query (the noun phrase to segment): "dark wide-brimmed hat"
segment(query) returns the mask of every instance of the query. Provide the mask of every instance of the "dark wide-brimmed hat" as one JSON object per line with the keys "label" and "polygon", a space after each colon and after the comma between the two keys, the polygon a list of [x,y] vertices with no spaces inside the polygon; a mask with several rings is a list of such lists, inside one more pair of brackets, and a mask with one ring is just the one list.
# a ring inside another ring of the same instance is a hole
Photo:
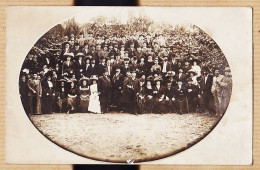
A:
{"label": "dark wide-brimmed hat", "polygon": [[146,80],[147,81],[153,81],[154,79],[155,78],[151,75],[147,77]]}
{"label": "dark wide-brimmed hat", "polygon": [[194,75],[198,75],[197,74],[195,71],[191,70],[189,70],[188,72],[189,76],[192,72]]}
{"label": "dark wide-brimmed hat", "polygon": [[80,84],[83,84],[83,81],[86,81],[87,83],[88,84],[90,80],[90,79],[86,77],[82,77],[79,81]]}

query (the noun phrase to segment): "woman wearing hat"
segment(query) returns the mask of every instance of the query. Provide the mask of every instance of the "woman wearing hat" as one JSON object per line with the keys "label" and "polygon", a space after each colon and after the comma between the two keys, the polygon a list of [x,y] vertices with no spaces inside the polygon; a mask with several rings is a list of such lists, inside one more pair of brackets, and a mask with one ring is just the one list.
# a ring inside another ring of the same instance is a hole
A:
{"label": "woman wearing hat", "polygon": [[201,74],[201,69],[199,65],[198,66],[199,60],[197,59],[193,59],[192,62],[191,70],[189,70],[195,72],[197,76],[200,76]]}
{"label": "woman wearing hat", "polygon": [[145,90],[145,112],[148,113],[152,113],[153,111],[153,85],[152,87],[153,78],[154,77],[151,76],[147,77],[146,81]]}
{"label": "woman wearing hat", "polygon": [[95,113],[101,113],[101,108],[99,98],[99,91],[97,82],[98,78],[96,75],[92,75],[90,79],[92,83],[90,86],[90,97],[89,102],[88,111]]}
{"label": "woman wearing hat", "polygon": [[82,113],[86,113],[88,110],[89,103],[90,91],[89,82],[87,78],[82,78],[80,81],[81,86],[80,84],[79,88],[80,102],[80,110]]}
{"label": "woman wearing hat", "polygon": [[74,113],[76,110],[77,92],[77,90],[75,86],[75,84],[73,81],[70,83],[70,87],[68,91],[67,102],[67,110],[68,108],[67,114],[70,113]]}
{"label": "woman wearing hat", "polygon": [[189,74],[189,78],[193,79],[192,80],[192,84],[194,85],[198,85],[197,78],[198,77],[196,73],[197,72],[195,72],[191,70],[187,73]]}
{"label": "woman wearing hat", "polygon": [[159,76],[154,79],[155,83],[153,90],[154,104],[156,107],[154,108],[154,112],[161,113],[162,113],[161,106],[162,106],[162,102],[164,97],[164,87],[162,86],[162,82],[163,78],[162,80],[161,76]]}

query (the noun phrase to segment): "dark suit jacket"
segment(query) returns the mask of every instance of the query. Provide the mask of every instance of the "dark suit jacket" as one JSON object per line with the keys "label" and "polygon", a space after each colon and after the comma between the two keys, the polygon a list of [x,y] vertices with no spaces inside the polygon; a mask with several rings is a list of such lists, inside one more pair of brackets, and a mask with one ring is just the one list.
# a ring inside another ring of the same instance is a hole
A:
{"label": "dark suit jacket", "polygon": [[206,80],[205,76],[202,77],[201,84],[201,90],[202,90],[204,94],[211,94],[211,90],[213,82],[213,75],[211,75],[209,74],[207,79],[205,83],[205,78]]}

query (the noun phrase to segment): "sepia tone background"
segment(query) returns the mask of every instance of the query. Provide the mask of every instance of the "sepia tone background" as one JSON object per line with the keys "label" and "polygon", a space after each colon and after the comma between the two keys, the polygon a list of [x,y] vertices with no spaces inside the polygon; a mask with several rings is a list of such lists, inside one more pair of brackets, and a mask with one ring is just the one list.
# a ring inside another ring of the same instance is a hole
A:
{"label": "sepia tone background", "polygon": [[[233,1],[228,1],[224,2],[220,1],[200,1],[196,0],[190,1],[150,1],[152,0],[147,1],[143,0],[138,3],[143,6],[205,6],[234,6],[253,7],[254,31],[254,72],[255,79],[254,102],[255,107],[254,120],[254,151],[253,149],[254,157],[254,165],[250,166],[227,166],[229,167],[221,166],[164,166],[144,165],[140,166],[140,170],[157,169],[181,169],[185,168],[190,169],[210,169],[208,168],[217,169],[253,169],[260,168],[259,157],[259,137],[260,127],[259,123],[260,119],[258,111],[260,106],[258,94],[260,89],[257,83],[260,80],[256,78],[259,71],[257,68],[258,64],[260,64],[257,57],[260,53],[259,41],[260,35],[259,29],[260,29],[259,19],[260,17],[260,1],[243,1],[239,2]],[[1,107],[0,116],[0,137],[0,169],[72,169],[72,165],[6,165],[4,160],[5,156],[4,154],[5,152],[5,119],[4,115],[5,105],[5,61],[6,61],[5,57],[6,27],[6,7],[9,5],[28,5],[51,6],[68,6],[73,5],[73,0],[67,0],[52,2],[49,0],[19,0],[5,0],[0,2],[0,18],[1,22],[0,27],[0,47],[1,73],[0,82],[1,80],[0,88],[1,98],[0,103]]]}

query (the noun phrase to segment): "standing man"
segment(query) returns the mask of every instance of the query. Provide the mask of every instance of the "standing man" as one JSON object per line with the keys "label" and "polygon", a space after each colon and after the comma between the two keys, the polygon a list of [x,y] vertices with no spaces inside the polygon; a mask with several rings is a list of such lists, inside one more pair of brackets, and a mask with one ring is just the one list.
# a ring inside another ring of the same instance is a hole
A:
{"label": "standing man", "polygon": [[204,104],[204,108],[205,106],[204,112],[207,114],[215,114],[216,112],[215,104],[214,103],[214,99],[213,95],[211,91],[213,83],[213,76],[210,72],[208,68],[209,67],[205,67],[203,71],[203,75],[201,81],[200,93],[201,95],[202,101]]}
{"label": "standing man", "polygon": [[116,71],[114,75],[113,74],[112,83],[112,89],[113,97],[112,102],[113,100],[113,105],[117,106],[119,111],[121,111],[120,100],[121,93],[123,89],[123,85],[124,77],[120,72],[120,68],[119,67],[115,69]]}
{"label": "standing man", "polygon": [[[34,114],[36,111],[36,114],[41,114],[41,100],[40,100],[42,93],[41,81],[38,79],[38,75],[35,73],[34,75],[33,73],[33,78],[28,80],[28,92],[29,108],[29,114]],[[34,106],[35,104],[36,106],[36,107]]]}
{"label": "standing man", "polygon": [[212,91],[214,98],[215,105],[216,109],[216,114],[217,116],[221,116],[221,110],[222,98],[221,83],[224,77],[224,76],[220,74],[220,71],[217,67],[214,72],[213,83],[211,91]]}
{"label": "standing man", "polygon": [[108,108],[111,102],[112,92],[112,85],[109,77],[108,76],[108,70],[105,70],[104,74],[100,78],[100,82],[99,80],[100,86],[100,94],[101,92],[100,96],[101,110],[102,113],[106,113],[108,112]]}

